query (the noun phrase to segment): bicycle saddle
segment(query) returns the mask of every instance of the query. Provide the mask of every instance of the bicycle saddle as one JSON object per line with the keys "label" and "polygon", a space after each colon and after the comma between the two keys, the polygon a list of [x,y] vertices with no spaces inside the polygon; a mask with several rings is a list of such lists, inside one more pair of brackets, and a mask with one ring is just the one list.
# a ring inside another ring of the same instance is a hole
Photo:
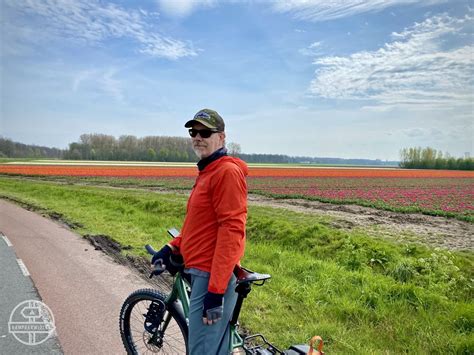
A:
{"label": "bicycle saddle", "polygon": [[237,279],[236,283],[239,284],[243,283],[250,282],[262,281],[262,285],[265,280],[271,278],[271,275],[267,274],[260,274],[252,271],[241,266],[236,265],[234,269],[234,274],[236,275]]}

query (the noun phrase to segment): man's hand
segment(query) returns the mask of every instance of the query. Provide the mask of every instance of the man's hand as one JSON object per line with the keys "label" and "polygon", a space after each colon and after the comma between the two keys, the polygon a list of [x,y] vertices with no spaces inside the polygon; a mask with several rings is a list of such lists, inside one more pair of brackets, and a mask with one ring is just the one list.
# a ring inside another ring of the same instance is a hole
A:
{"label": "man's hand", "polygon": [[169,269],[170,260],[170,256],[172,252],[172,250],[170,246],[166,245],[165,246],[153,255],[151,262],[154,265],[159,267],[164,266],[165,269]]}
{"label": "man's hand", "polygon": [[203,306],[203,323],[209,325],[216,323],[222,318],[223,310],[223,294],[218,294],[210,292],[207,292],[204,299]]}

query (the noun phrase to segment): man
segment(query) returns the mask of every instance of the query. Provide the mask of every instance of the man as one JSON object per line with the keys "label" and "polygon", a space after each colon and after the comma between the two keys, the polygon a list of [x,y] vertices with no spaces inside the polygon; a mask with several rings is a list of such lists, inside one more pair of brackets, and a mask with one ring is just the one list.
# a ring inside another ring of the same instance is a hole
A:
{"label": "man", "polygon": [[221,116],[215,110],[203,109],[185,124],[192,139],[193,149],[200,159],[198,165],[199,173],[187,204],[187,212],[180,235],[156,253],[152,260],[153,264],[160,260],[167,266],[171,253],[178,253],[183,256],[186,272],[191,275],[191,287],[189,325],[189,353],[193,355],[228,354],[230,335],[229,323],[236,301],[234,267],[239,263],[244,251],[247,210],[247,189],[245,177],[248,173],[248,168],[242,160],[227,156],[225,146],[225,125]]}

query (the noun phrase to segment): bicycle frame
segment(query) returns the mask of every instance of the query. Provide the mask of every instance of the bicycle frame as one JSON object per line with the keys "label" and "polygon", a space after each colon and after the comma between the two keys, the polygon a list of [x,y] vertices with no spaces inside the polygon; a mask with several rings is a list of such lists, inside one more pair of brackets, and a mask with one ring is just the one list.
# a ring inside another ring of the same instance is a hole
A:
{"label": "bicycle frame", "polygon": [[[189,326],[189,306],[190,302],[187,290],[190,286],[180,273],[182,272],[178,272],[175,277],[172,290],[166,300],[166,304],[171,304],[177,300],[181,303],[186,322]],[[229,349],[229,353],[235,349],[244,346],[244,341],[238,332],[238,324],[230,324],[230,335],[231,339]],[[169,322],[171,318],[167,318],[165,325],[167,327]]]}
{"label": "bicycle frame", "polygon": [[171,304],[178,299],[181,303],[183,310],[187,322],[188,324],[189,318],[189,297],[187,292],[187,288],[190,287],[187,283],[182,277],[180,271],[176,275],[172,290],[168,296],[166,300],[166,304]]}

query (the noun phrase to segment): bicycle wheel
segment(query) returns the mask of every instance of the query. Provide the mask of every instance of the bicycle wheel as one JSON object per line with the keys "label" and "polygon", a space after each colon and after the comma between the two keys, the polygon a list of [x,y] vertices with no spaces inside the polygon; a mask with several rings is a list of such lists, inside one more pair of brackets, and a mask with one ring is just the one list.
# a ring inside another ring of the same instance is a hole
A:
{"label": "bicycle wheel", "polygon": [[134,292],[127,298],[122,306],[120,314],[120,331],[123,343],[128,354],[145,354],[149,353],[172,354],[187,354],[187,338],[188,330],[186,321],[180,312],[172,305],[165,304],[166,295],[155,290],[149,289],[143,289]]}

